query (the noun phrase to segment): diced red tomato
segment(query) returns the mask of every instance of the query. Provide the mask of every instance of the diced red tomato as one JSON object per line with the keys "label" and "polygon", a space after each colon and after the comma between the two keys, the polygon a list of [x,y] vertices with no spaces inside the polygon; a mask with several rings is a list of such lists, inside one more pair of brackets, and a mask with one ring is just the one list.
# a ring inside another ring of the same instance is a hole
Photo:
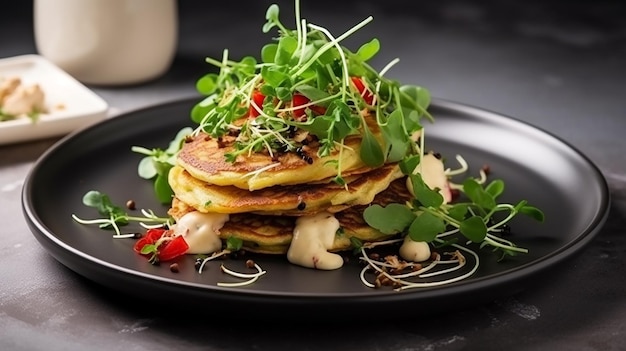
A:
{"label": "diced red tomato", "polygon": [[249,109],[249,116],[252,117],[256,117],[260,114],[258,110],[252,104],[253,103],[254,104],[260,109],[262,109],[263,104],[265,97],[262,93],[258,91],[254,91],[252,95],[252,103],[251,102]]}
{"label": "diced red tomato", "polygon": [[[292,105],[294,108],[300,106],[304,105],[310,102],[310,100],[304,96],[303,95],[295,94],[297,95],[293,95],[292,101]],[[303,107],[301,108],[297,108],[293,110],[294,117],[300,117],[304,115],[305,113],[305,108]]]}
{"label": "diced red tomato", "polygon": [[172,240],[164,242],[161,249],[160,247],[158,257],[160,261],[168,261],[185,254],[190,247],[184,239],[184,237],[179,235]]}
{"label": "diced red tomato", "polygon": [[134,252],[140,253],[144,246],[155,243],[166,231],[166,229],[160,228],[155,228],[147,230],[143,237],[137,240],[134,246]]}
{"label": "diced red tomato", "polygon": [[[292,105],[294,108],[300,106],[306,105],[311,101],[305,96],[298,94],[294,94],[292,100]],[[322,106],[312,105],[306,106],[318,115],[322,115],[326,113],[326,108]],[[303,108],[298,108],[294,109],[293,113],[296,118],[304,116],[306,107],[301,107]]]}
{"label": "diced red tomato", "polygon": [[374,99],[374,95],[372,93],[365,85],[361,78],[357,77],[351,77],[351,79],[353,83],[366,103],[370,105],[372,104]]}
{"label": "diced red tomato", "polygon": [[[161,243],[157,249],[157,257],[158,261],[168,261],[185,254],[189,247],[183,236],[177,236],[170,240],[166,240]],[[168,230],[161,228],[148,229],[143,237],[138,240],[133,247],[134,251],[150,258],[153,254],[142,254],[141,251],[147,245],[153,245],[163,236],[168,234]]]}

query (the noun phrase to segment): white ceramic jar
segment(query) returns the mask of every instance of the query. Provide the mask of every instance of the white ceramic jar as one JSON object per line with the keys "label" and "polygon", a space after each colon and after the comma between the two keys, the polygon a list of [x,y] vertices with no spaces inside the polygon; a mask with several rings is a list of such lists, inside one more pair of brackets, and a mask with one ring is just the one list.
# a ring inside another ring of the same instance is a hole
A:
{"label": "white ceramic jar", "polygon": [[36,46],[39,53],[85,84],[104,85],[122,85],[142,83],[159,77],[169,69],[176,51],[178,31],[178,14],[176,0],[34,0],[34,29]]}

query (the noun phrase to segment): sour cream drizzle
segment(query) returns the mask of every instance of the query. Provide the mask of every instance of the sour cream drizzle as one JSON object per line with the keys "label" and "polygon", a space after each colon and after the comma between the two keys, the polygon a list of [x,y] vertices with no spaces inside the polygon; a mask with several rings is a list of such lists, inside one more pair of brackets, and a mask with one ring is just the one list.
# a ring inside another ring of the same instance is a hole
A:
{"label": "sour cream drizzle", "polygon": [[323,270],[332,270],[337,269],[343,266],[343,259],[340,255],[329,252],[328,251],[333,245],[335,235],[340,226],[338,221],[330,212],[321,212],[315,215],[299,217],[296,221],[296,225],[293,232],[293,238],[287,253],[287,258],[291,263],[305,267]]}
{"label": "sour cream drizzle", "polygon": [[422,262],[427,260],[430,258],[431,254],[430,248],[428,243],[421,241],[414,241],[407,235],[404,240],[399,250],[399,254],[404,260],[414,262]]}
{"label": "sour cream drizzle", "polygon": [[222,242],[219,236],[219,231],[229,219],[229,214],[207,213],[202,213],[197,211],[193,211],[186,214],[179,219],[173,228],[175,235],[182,235],[189,246],[187,254],[205,254],[217,252],[222,249]]}

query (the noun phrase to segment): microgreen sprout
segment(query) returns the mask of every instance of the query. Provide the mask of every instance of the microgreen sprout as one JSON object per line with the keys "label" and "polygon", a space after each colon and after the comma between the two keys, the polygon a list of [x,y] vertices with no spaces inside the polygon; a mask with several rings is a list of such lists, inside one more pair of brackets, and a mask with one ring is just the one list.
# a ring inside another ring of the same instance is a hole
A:
{"label": "microgreen sprout", "polygon": [[[306,131],[319,142],[318,156],[323,157],[340,151],[349,136],[361,136],[361,161],[370,166],[379,166],[387,162],[398,162],[412,147],[409,135],[421,128],[420,119],[423,115],[432,118],[427,111],[431,96],[426,89],[412,85],[402,85],[383,76],[398,60],[394,60],[379,73],[367,63],[381,48],[376,37],[353,51],[342,45],[343,41],[372,21],[372,17],[367,17],[339,36],[333,36],[328,29],[300,18],[299,1],[296,1],[296,18],[295,29],[290,29],[281,22],[278,4],[271,5],[267,11],[263,32],[268,33],[275,28],[279,31],[274,41],[262,47],[260,58],[247,56],[238,61],[230,59],[226,49],[220,60],[207,57],[206,62],[217,67],[220,72],[207,74],[196,81],[196,88],[205,98],[193,107],[190,118],[199,125],[193,133],[205,132],[213,137],[220,137],[232,131],[238,132],[233,151],[226,154],[227,161],[235,162],[238,156],[263,151],[271,155],[296,150],[299,145],[288,136],[294,129]],[[366,122],[366,116],[374,115],[382,133],[374,132]],[[332,164],[337,170],[336,182],[341,183],[342,164],[340,160]]]}
{"label": "microgreen sprout", "polygon": [[221,257],[240,250],[243,245],[243,241],[239,238],[231,236],[226,239],[226,247],[220,251],[214,252],[212,255],[202,258],[202,261],[198,269],[199,274],[201,274],[203,270],[206,263],[219,257]]}
{"label": "microgreen sprout", "polygon": [[243,273],[232,270],[228,268],[223,264],[219,268],[225,273],[235,277],[241,278],[246,280],[239,282],[228,283],[226,282],[218,282],[217,285],[224,287],[238,287],[242,286],[249,285],[255,282],[263,275],[267,272],[261,268],[258,264],[254,263],[253,265],[257,272],[253,273]]}
{"label": "microgreen sprout", "polygon": [[364,219],[368,224],[384,233],[407,233],[413,241],[433,242],[439,239],[459,233],[472,243],[479,243],[480,247],[491,246],[494,250],[503,252],[503,257],[529,252],[526,248],[521,248],[497,235],[505,230],[509,222],[518,214],[523,214],[539,221],[544,221],[544,215],[542,211],[522,200],[516,204],[498,203],[497,198],[504,192],[504,182],[497,179],[485,184],[474,178],[468,177],[458,189],[468,200],[451,203],[445,203],[438,189],[431,189],[423,180],[420,174],[406,171],[416,167],[405,163],[403,169],[409,178],[414,199],[407,204],[390,204],[385,207],[378,205],[369,206],[364,212]]}
{"label": "microgreen sprout", "polygon": [[134,233],[125,234],[121,232],[120,227],[125,226],[134,221],[137,222],[145,228],[167,226],[171,221],[171,217],[159,217],[151,211],[146,210],[142,210],[143,217],[128,215],[121,207],[116,205],[111,201],[109,196],[100,192],[95,190],[86,192],[82,199],[83,204],[87,206],[96,208],[99,214],[105,218],[89,219],[82,219],[72,213],[72,218],[79,223],[84,224],[98,224],[100,229],[112,229],[115,233],[114,238],[124,238],[135,237]]}

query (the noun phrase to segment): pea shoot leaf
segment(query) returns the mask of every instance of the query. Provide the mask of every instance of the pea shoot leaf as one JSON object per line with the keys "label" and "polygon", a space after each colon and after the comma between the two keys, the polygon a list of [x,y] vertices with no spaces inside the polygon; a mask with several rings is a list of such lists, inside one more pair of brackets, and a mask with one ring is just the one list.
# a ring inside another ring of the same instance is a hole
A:
{"label": "pea shoot leaf", "polygon": [[497,179],[492,181],[485,187],[485,191],[493,197],[494,199],[501,195],[504,191],[504,182],[501,180]]}
{"label": "pea shoot leaf", "polygon": [[417,241],[430,242],[434,240],[438,234],[442,233],[445,229],[445,225],[444,221],[440,218],[428,212],[423,212],[416,217],[411,224],[408,231],[408,234],[412,240]]}
{"label": "pea shoot leaf", "polygon": [[468,212],[468,205],[466,204],[458,204],[451,206],[448,210],[448,215],[452,218],[458,221],[462,221],[466,216]]}
{"label": "pea shoot leaf", "polygon": [[410,154],[412,155],[408,155],[399,162],[399,166],[404,175],[410,175],[415,169],[419,164],[420,160],[420,155],[418,154]]}
{"label": "pea shoot leaf", "polygon": [[266,18],[267,22],[263,25],[262,30],[264,33],[268,33],[271,29],[280,24],[279,15],[279,6],[275,4],[271,4],[268,8],[266,12]]}
{"label": "pea shoot leaf", "polygon": [[167,174],[159,174],[155,180],[154,184],[154,188],[155,194],[159,202],[163,204],[167,204],[171,203],[174,194],[168,182]]}
{"label": "pea shoot leaf", "polygon": [[216,91],[218,86],[217,81],[218,77],[217,74],[209,73],[202,77],[197,80],[196,85],[196,90],[202,94],[209,95]]}
{"label": "pea shoot leaf", "polygon": [[272,44],[268,44],[264,45],[261,51],[261,56],[262,62],[267,63],[274,63],[275,61],[276,54],[278,50],[278,45],[274,43],[270,43]]}
{"label": "pea shoot leaf", "polygon": [[408,152],[410,144],[409,145],[410,140],[403,126],[403,118],[401,110],[397,109],[389,115],[387,123],[381,127],[386,145],[386,162],[398,162],[404,159]]}
{"label": "pea shoot leaf", "polygon": [[417,200],[425,207],[435,208],[439,208],[443,204],[444,200],[442,195],[437,191],[432,190],[422,179],[421,174],[417,173],[418,174],[411,174],[409,175],[412,185],[416,200]]}
{"label": "pea shoot leaf", "polygon": [[378,39],[375,38],[371,40],[371,41],[364,44],[360,47],[359,48],[356,53],[361,60],[363,61],[367,61],[374,57],[379,51],[380,49],[380,43]]}
{"label": "pea shoot leaf", "polygon": [[412,223],[416,216],[406,205],[393,203],[383,207],[376,204],[367,207],[364,211],[363,217],[367,224],[377,229],[385,234],[394,234],[402,232]]}
{"label": "pea shoot leaf", "polygon": [[[330,96],[328,92],[322,90],[307,84],[302,84],[304,85],[299,85],[294,89],[312,101],[316,101],[328,98]],[[323,106],[328,106],[328,102],[323,102],[316,105]]]}
{"label": "pea shoot leaf", "polygon": [[471,201],[484,209],[488,210],[492,210],[496,206],[496,202],[493,195],[483,189],[483,188],[476,180],[472,178],[467,178],[463,183],[463,189],[464,193],[468,196]]}
{"label": "pea shoot leaf", "polygon": [[538,208],[534,206],[528,205],[527,206],[526,201],[525,201],[520,202],[516,207],[517,211],[532,218],[537,221],[542,222],[545,220],[545,215],[543,211]]}
{"label": "pea shoot leaf", "polygon": [[366,125],[364,125],[363,130],[363,137],[361,143],[360,152],[360,156],[363,161],[367,165],[371,167],[378,167],[382,165],[385,161],[385,159],[382,148],[378,141]]}
{"label": "pea shoot leaf", "polygon": [[484,240],[487,233],[487,228],[483,220],[480,216],[471,216],[460,223],[459,229],[462,234],[473,242],[478,243],[482,242]]}
{"label": "pea shoot leaf", "polygon": [[282,37],[279,41],[275,59],[274,62],[278,65],[285,65],[289,64],[297,47],[298,43],[296,39],[292,37]]}
{"label": "pea shoot leaf", "polygon": [[99,192],[95,190],[91,190],[84,195],[82,200],[84,205],[96,208],[99,214],[104,216],[124,214],[125,213],[120,207],[113,204],[108,195]]}

